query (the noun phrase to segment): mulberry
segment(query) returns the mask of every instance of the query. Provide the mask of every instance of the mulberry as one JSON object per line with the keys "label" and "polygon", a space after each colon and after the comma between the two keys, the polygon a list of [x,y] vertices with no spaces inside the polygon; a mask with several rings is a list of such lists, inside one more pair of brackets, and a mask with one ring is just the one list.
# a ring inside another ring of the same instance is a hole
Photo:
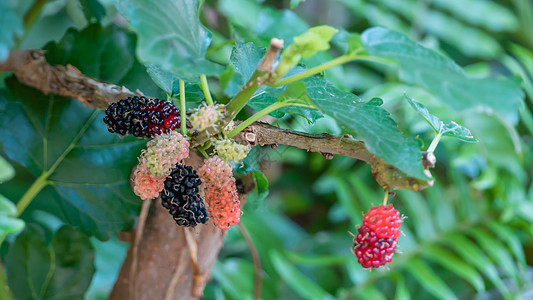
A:
{"label": "mulberry", "polygon": [[145,159],[148,170],[155,176],[161,176],[165,177],[169,175],[171,171],[179,161],[189,157],[189,142],[181,134],[173,130],[171,131],[157,136],[147,143],[147,149],[143,152],[142,157]]}
{"label": "mulberry", "polygon": [[205,160],[203,166],[198,170],[198,174],[205,184],[204,188],[206,201],[208,204],[208,211],[214,222],[220,229],[224,230],[239,223],[241,214],[239,197],[237,191],[235,178],[233,177],[231,165],[217,156],[215,156]]}
{"label": "mulberry", "polygon": [[191,114],[189,118],[190,124],[191,122],[192,127],[198,131],[203,131],[216,124],[223,116],[223,112],[225,109],[225,105],[204,105],[194,110]]}
{"label": "mulberry", "polygon": [[194,227],[199,223],[206,223],[208,219],[204,203],[198,192],[201,181],[193,168],[189,166],[185,166],[178,164],[164,182],[164,188],[160,195],[163,207],[168,209],[173,218],[178,225],[190,227]]}
{"label": "mulberry", "polygon": [[135,96],[110,104],[106,111],[106,115],[104,119],[108,129],[112,133],[117,133],[121,135],[125,135],[132,134],[137,137],[152,137],[174,129],[179,128],[181,123],[179,115],[179,111],[176,107],[164,100],[156,99],[151,99],[144,97],[139,97]]}
{"label": "mulberry", "polygon": [[398,240],[394,238],[379,238],[374,231],[363,224],[358,230],[358,234],[354,238],[354,244],[353,251],[358,259],[358,263],[362,265],[365,268],[377,268],[391,262]]}
{"label": "mulberry", "polygon": [[231,140],[222,140],[216,142],[215,146],[215,150],[218,156],[227,161],[237,163],[245,158],[248,154],[250,150],[250,147],[237,143]]}
{"label": "mulberry", "polygon": [[381,206],[371,208],[368,213],[364,215],[363,224],[358,230],[358,234],[354,238],[354,243],[353,252],[357,257],[360,264],[365,268],[377,268],[391,262],[396,247],[398,243],[399,231],[402,221],[400,214],[392,205],[379,205]]}
{"label": "mulberry", "polygon": [[152,199],[157,197],[164,187],[164,176],[159,177],[155,176],[148,170],[145,159],[141,158],[137,167],[134,173],[134,193],[139,196],[143,200],[147,200]]}

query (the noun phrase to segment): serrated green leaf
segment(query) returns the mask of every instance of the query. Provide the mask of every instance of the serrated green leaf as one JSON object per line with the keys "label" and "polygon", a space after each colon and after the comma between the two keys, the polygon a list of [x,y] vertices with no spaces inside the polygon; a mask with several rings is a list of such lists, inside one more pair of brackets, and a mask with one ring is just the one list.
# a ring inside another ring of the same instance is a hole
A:
{"label": "serrated green leaf", "polygon": [[306,299],[334,299],[334,297],[329,294],[318,285],[312,281],[304,275],[287,261],[278,251],[272,250],[270,253],[270,258],[275,268],[278,273],[288,285],[302,297]]}
{"label": "serrated green leaf", "polygon": [[400,33],[383,28],[371,28],[362,33],[361,39],[369,55],[385,58],[395,61],[399,64],[400,78],[408,83],[421,85],[433,94],[443,103],[458,111],[482,107],[501,116],[514,125],[518,120],[518,110],[522,102],[524,95],[520,87],[520,81],[516,78],[479,79],[467,77],[461,68],[451,60],[434,51],[412,41]]}
{"label": "serrated green leaf", "polygon": [[128,20],[129,24],[138,35],[139,43],[137,50],[138,57],[146,64],[156,64],[162,66],[179,78],[194,83],[199,82],[198,76],[203,74],[214,75],[222,71],[222,67],[206,59],[205,55],[211,41],[211,34],[201,23],[198,16],[198,1],[192,0],[116,0],[116,6],[120,13]]}
{"label": "serrated green leaf", "polygon": [[473,268],[462,260],[456,256],[445,250],[437,246],[431,245],[424,249],[422,253],[423,256],[441,265],[445,268],[469,282],[476,290],[477,292],[481,292],[485,290],[485,285],[482,276]]}
{"label": "serrated green leaf", "polygon": [[[103,114],[85,107],[78,101],[51,96],[45,96],[39,92],[10,79],[7,83],[12,92],[0,91],[0,103],[6,108],[0,112],[0,134],[3,140],[3,150],[9,158],[23,165],[37,178],[44,172],[50,173],[47,181],[53,189],[54,200],[60,209],[50,212],[72,225],[79,226],[85,233],[96,236],[101,239],[107,239],[112,233],[129,228],[133,223],[134,217],[140,206],[140,201],[133,193],[129,185],[129,175],[136,162],[136,157],[145,142],[132,138],[121,138],[108,132],[102,120]],[[39,206],[41,201],[49,201],[38,194],[30,206],[35,205]],[[8,125],[17,123],[17,127]]]}
{"label": "serrated green leaf", "polygon": [[260,47],[256,46],[252,43],[246,43],[237,42],[233,47],[230,58],[230,65],[234,73],[234,74],[224,91],[226,95],[233,97],[241,90],[245,83],[249,80],[266,51],[265,47]]}
{"label": "serrated green leaf", "polygon": [[337,89],[330,83],[318,77],[312,77],[305,80],[307,93],[313,101],[323,112],[336,120],[342,128],[349,132],[356,133],[362,137],[368,150],[405,173],[410,176],[422,179],[426,178],[422,164],[420,152],[415,141],[405,137],[398,128],[396,123],[390,116],[388,112],[381,107],[382,103],[381,99],[375,98],[367,102],[361,102],[358,96],[351,93],[341,91]]}
{"label": "serrated green leaf", "polygon": [[0,184],[11,179],[15,176],[15,172],[14,168],[10,165],[8,161],[6,160],[1,156],[0,157]]}
{"label": "serrated green leaf", "polygon": [[448,136],[456,138],[466,142],[476,142],[478,141],[474,138],[469,130],[453,121],[449,123],[445,123],[435,116],[431,114],[425,106],[409,97],[410,96],[404,95],[410,105],[428,122],[436,133],[439,133],[443,136]]}
{"label": "serrated green leaf", "polygon": [[29,226],[23,233],[18,236],[6,255],[6,266],[9,285],[17,299],[48,299],[52,298],[81,299],[90,284],[94,270],[94,252],[88,238],[80,232],[71,227],[63,227],[57,232],[51,245],[45,240],[43,231],[35,226]]}
{"label": "serrated green leaf", "polygon": [[454,293],[448,287],[445,282],[440,279],[422,260],[415,258],[411,258],[409,261],[409,265],[406,269],[413,277],[417,279],[418,283],[421,285],[427,290],[434,296],[439,299],[457,299]]}
{"label": "serrated green leaf", "polygon": [[24,32],[24,28],[21,16],[18,15],[15,10],[18,0],[5,0],[0,2],[0,28],[3,28],[0,32],[0,62],[2,62],[8,58],[11,47],[15,44],[15,38],[20,35]]}
{"label": "serrated green leaf", "polygon": [[492,282],[503,294],[507,295],[510,292],[501,279],[495,266],[479,248],[464,236],[456,233],[453,233],[448,236],[446,243],[448,245],[452,248],[464,259],[481,271],[484,275],[488,277]]}
{"label": "serrated green leaf", "polygon": [[337,30],[329,26],[323,25],[310,28],[304,33],[295,37],[293,43],[285,49],[281,56],[279,64],[276,70],[277,74],[281,76],[285,75],[288,71],[297,65],[302,58],[306,59],[314,55],[319,51],[328,50],[330,46],[329,42]]}
{"label": "serrated green leaf", "polygon": [[84,14],[86,19],[90,23],[94,20],[100,22],[105,15],[105,8],[102,6],[98,0],[80,0],[80,3]]}

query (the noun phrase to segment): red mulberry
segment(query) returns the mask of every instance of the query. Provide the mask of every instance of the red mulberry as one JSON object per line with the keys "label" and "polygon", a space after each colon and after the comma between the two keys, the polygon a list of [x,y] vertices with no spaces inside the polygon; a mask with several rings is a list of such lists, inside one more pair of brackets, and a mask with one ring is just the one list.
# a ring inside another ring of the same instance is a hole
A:
{"label": "red mulberry", "polygon": [[214,222],[220,229],[224,230],[239,223],[241,214],[239,197],[237,191],[235,178],[233,177],[231,165],[217,156],[215,156],[205,160],[203,166],[197,171],[205,184],[204,190],[206,202],[209,204],[208,211]]}
{"label": "red mulberry", "polygon": [[371,208],[368,213],[364,215],[363,224],[358,230],[358,234],[353,239],[354,243],[353,252],[357,257],[360,264],[365,268],[377,268],[391,262],[396,247],[398,243],[399,231],[402,220],[398,211],[391,205],[379,205],[381,206]]}
{"label": "red mulberry", "polygon": [[144,97],[139,97],[135,96],[124,99],[110,105],[106,110],[106,115],[103,120],[107,125],[108,130],[112,133],[117,133],[121,135],[125,135],[132,134],[137,137],[152,137],[174,129],[179,128],[181,123],[179,115],[179,111],[176,107],[164,100],[156,99],[151,99]]}

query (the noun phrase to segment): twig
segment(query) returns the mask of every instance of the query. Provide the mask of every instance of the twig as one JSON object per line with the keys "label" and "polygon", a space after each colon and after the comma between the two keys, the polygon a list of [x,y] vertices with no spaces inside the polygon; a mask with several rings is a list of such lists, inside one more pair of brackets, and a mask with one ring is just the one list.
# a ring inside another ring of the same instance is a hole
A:
{"label": "twig", "polygon": [[183,228],[185,236],[190,253],[191,257],[192,268],[193,274],[193,280],[191,294],[194,297],[201,297],[203,294],[204,283],[206,279],[207,274],[201,270],[198,264],[198,260],[197,258],[198,254],[198,250],[197,243],[193,235],[192,228]]}
{"label": "twig", "polygon": [[262,286],[262,279],[261,281],[262,273],[261,262],[259,254],[251,237],[245,226],[241,223],[238,224],[240,232],[246,242],[251,254],[254,267],[254,282],[253,299],[256,300],[260,298]]}
{"label": "twig", "polygon": [[135,290],[137,274],[138,258],[138,251],[140,243],[146,222],[146,221],[151,203],[151,200],[145,200],[142,204],[141,210],[138,221],[137,227],[135,231],[135,235],[132,247],[132,261],[130,271],[130,294],[134,299],[138,298],[136,296]]}
{"label": "twig", "polygon": [[[88,106],[101,109],[105,108],[111,103],[121,99],[136,95],[143,95],[139,90],[136,94],[126,88],[87,77],[74,67],[70,65],[64,66],[52,66],[47,63],[44,57],[44,51],[38,50],[15,50],[10,52],[9,58],[0,65],[0,71],[12,71],[18,80],[47,94],[51,93],[76,99]],[[372,173],[381,186],[393,189],[409,189],[417,191],[429,186],[432,182],[425,182],[406,176],[367,150],[364,142],[355,140],[349,136],[336,137],[328,134],[316,135],[279,128],[263,123],[256,122],[252,124],[235,137],[237,141],[252,145],[263,145],[284,144],[315,152],[344,155],[362,160],[372,165]],[[218,134],[244,105],[258,88],[274,78],[272,72],[272,65],[282,46],[279,40],[272,39],[270,47],[251,79],[227,107],[231,113],[213,128],[219,128],[218,131],[211,128],[205,131],[193,133],[190,142],[192,148],[202,145],[213,135]],[[425,155],[423,162],[427,168],[434,166],[434,162],[426,162]]]}

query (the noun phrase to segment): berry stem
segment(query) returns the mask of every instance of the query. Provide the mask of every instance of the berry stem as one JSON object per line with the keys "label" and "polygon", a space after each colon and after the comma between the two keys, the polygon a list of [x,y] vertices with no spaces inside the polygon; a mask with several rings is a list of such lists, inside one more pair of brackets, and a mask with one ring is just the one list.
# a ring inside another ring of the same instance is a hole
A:
{"label": "berry stem", "polygon": [[209,89],[207,80],[206,75],[201,75],[200,77],[201,83],[201,87],[205,97],[208,105],[213,105],[213,100],[210,92]]}
{"label": "berry stem", "polygon": [[314,75],[322,72],[328,69],[351,61],[358,60],[376,62],[385,63],[389,63],[390,61],[386,59],[364,55],[357,55],[357,51],[351,53],[343,55],[325,63],[309,69],[297,74],[277,81],[269,86],[275,87],[288,84],[297,81]]}
{"label": "berry stem", "polygon": [[431,152],[432,154],[436,148],[439,142],[442,137],[442,134],[440,133],[438,133],[432,141],[430,145],[427,150],[427,152]]}
{"label": "berry stem", "polygon": [[241,123],[228,134],[226,138],[230,139],[250,125],[262,117],[273,111],[286,106],[295,106],[313,108],[312,106],[288,101],[283,102],[277,102],[270,105],[250,117],[246,120]]}
{"label": "berry stem", "polygon": [[387,204],[389,193],[389,188],[387,188],[386,187],[385,192],[383,203],[383,206],[386,206]]}
{"label": "berry stem", "polygon": [[179,81],[180,97],[180,110],[181,128],[181,132],[183,136],[187,136],[186,121],[186,112],[185,91],[185,86],[184,81],[180,79]]}
{"label": "berry stem", "polygon": [[209,157],[205,150],[200,148],[199,146],[198,148],[195,148],[205,157],[203,158],[207,158]]}

